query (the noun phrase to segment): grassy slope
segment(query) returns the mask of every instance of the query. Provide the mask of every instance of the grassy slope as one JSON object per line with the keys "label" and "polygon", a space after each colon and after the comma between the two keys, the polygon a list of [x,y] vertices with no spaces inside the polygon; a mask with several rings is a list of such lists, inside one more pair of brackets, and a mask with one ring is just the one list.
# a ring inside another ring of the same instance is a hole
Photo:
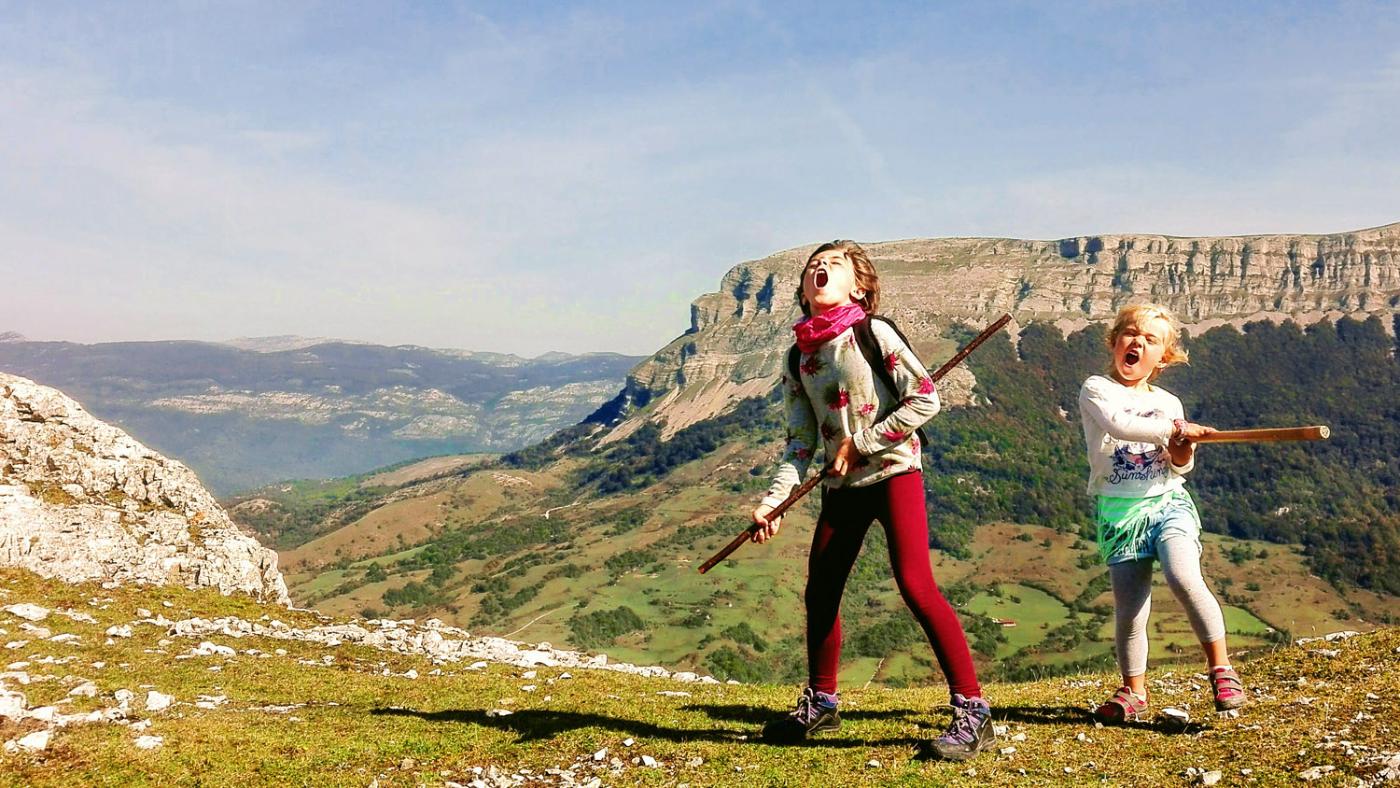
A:
{"label": "grassy slope", "polygon": [[[533,771],[541,782],[553,781],[546,769],[574,767],[582,779],[597,773],[608,784],[806,784],[818,773],[827,784],[1000,784],[1094,780],[1142,784],[1181,783],[1188,768],[1222,769],[1227,783],[1293,781],[1305,767],[1335,765],[1334,779],[1375,774],[1380,765],[1364,761],[1378,750],[1393,750],[1400,725],[1400,630],[1390,628],[1335,644],[1280,649],[1252,663],[1244,673],[1257,698],[1239,719],[1220,719],[1207,712],[1207,693],[1189,673],[1155,670],[1148,676],[1155,706],[1187,707],[1199,723],[1183,733],[1148,725],[1125,729],[1095,729],[1084,710],[1112,687],[1106,676],[1092,675],[986,687],[999,723],[1010,726],[999,745],[1016,752],[987,754],[968,765],[924,760],[920,744],[948,722],[941,688],[851,689],[844,694],[845,726],[809,746],[781,747],[748,740],[759,724],[791,703],[792,687],[682,684],[609,672],[576,670],[570,680],[545,667],[527,681],[517,668],[496,665],[477,672],[449,663],[434,677],[430,661],[354,647],[327,648],[254,638],[210,638],[239,649],[239,656],[174,660],[198,643],[137,624],[135,637],[103,646],[102,629],[133,621],[140,606],[172,618],[269,615],[295,625],[316,623],[314,615],[276,609],[206,591],[68,586],[9,569],[0,573],[0,602],[75,608],[95,616],[95,625],[52,616],[43,625],[82,637],[76,645],[36,641],[10,651],[10,660],[28,660],[30,706],[57,701],[84,678],[97,682],[99,697],[71,701],[72,710],[110,706],[115,690],[150,687],[175,696],[177,705],[161,713],[136,712],[165,743],[157,750],[137,751],[134,731],[116,724],[81,725],[58,730],[46,752],[0,756],[0,785],[302,784],[333,785],[440,785],[446,780],[470,782],[475,767]],[[38,725],[0,722],[0,739],[15,739]],[[228,702],[211,710],[193,706],[199,695],[225,695]],[[622,766],[594,765],[591,755],[604,747]],[[242,652],[279,648],[290,653],[261,659]],[[643,754],[661,762],[654,770],[630,763]],[[15,633],[19,620],[0,612],[0,627]],[[416,669],[420,679],[383,675],[385,668],[398,675]],[[498,707],[514,710],[510,716],[487,716]],[[43,664],[47,655],[66,659],[64,664]]]}
{"label": "grassy slope", "polygon": [[[506,474],[532,484],[503,483],[499,471],[481,470],[454,481],[450,493],[430,484],[422,487],[437,503],[432,517],[452,528],[510,527],[513,517],[550,510],[571,536],[566,542],[458,563],[458,576],[443,589],[444,604],[387,609],[395,616],[433,616],[475,630],[564,645],[573,643],[570,616],[629,605],[648,623],[648,629],[601,648],[615,658],[709,671],[707,658],[728,642],[722,631],[746,621],[771,647],[799,636],[806,550],[818,496],[810,496],[790,518],[780,539],[764,547],[747,546],[707,577],[696,574],[696,565],[728,540],[737,527],[659,551],[658,559],[616,576],[602,569],[607,558],[645,548],[685,528],[738,515],[757,497],[760,484],[746,471],[765,461],[766,449],[738,441],[672,472],[664,481],[641,491],[574,503],[564,478],[577,461],[568,460],[537,472],[511,470]],[[1367,626],[1350,616],[1400,615],[1400,599],[1356,591],[1344,595],[1309,573],[1298,548],[1205,535],[1205,574],[1228,608],[1232,649],[1244,652],[1268,647],[1270,626],[1301,636]],[[1102,570],[1089,542],[1039,526],[992,524],[976,530],[968,561],[933,552],[935,575],[944,586],[965,579],[987,586],[1026,584],[1039,591],[997,601],[996,616],[1018,621],[996,653],[998,660],[1039,643],[1058,623],[1041,628],[1043,620],[1068,620],[1070,604]],[[402,550],[391,530],[365,529],[421,505],[410,498],[395,503],[294,552],[296,570],[288,577],[294,598],[339,615],[354,615],[367,608],[385,611],[382,594],[411,580],[424,581],[425,571],[395,572],[391,556],[376,559],[392,573],[387,580],[352,587],[373,554]],[[924,644],[916,644],[878,659],[848,655],[841,678],[849,684],[925,684],[939,680]],[[1182,610],[1160,584],[1154,598],[1153,660],[1196,662],[1197,649]],[[471,590],[474,583],[497,573],[515,590],[543,581],[537,595],[504,616],[487,622],[477,618],[482,595]],[[1028,662],[1051,665],[1109,656],[1112,624],[1105,623],[1073,647],[1026,654]],[[891,581],[875,587],[854,618],[855,629],[886,617],[907,616]],[[633,506],[646,512],[643,524],[620,534],[613,532],[620,513]],[[567,561],[589,570],[580,577],[545,580],[549,570]],[[1238,565],[1226,559],[1229,549],[1245,544],[1254,555]],[[993,609],[986,592],[971,599],[969,610],[985,614]],[[542,558],[539,565],[519,569],[506,561],[532,553]],[[709,615],[699,627],[679,625],[688,614]],[[1089,602],[1099,606],[1112,604],[1106,592]],[[314,570],[305,559],[318,556],[327,564]],[[349,570],[335,568],[334,561],[354,560]],[[871,538],[866,550],[883,551],[877,538]],[[984,670],[997,664],[984,657]],[[1087,613],[1074,616],[1089,625]]]}

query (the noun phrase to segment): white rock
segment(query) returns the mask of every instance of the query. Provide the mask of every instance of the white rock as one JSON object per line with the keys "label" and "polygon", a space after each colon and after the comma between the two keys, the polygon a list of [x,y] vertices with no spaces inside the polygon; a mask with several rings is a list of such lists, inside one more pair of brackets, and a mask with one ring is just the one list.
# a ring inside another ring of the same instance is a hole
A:
{"label": "white rock", "polygon": [[607,748],[603,748],[592,754],[592,760],[596,762],[601,762],[606,759],[608,752]]}
{"label": "white rock", "polygon": [[0,608],[18,617],[31,621],[38,621],[46,619],[50,613],[48,609],[32,603],[21,603],[4,606],[4,608]]}
{"label": "white rock", "polygon": [[881,768],[881,762],[876,759],[871,759],[866,762],[866,767],[876,769]]}
{"label": "white rock", "polygon": [[81,639],[79,635],[72,633],[61,633],[63,634],[56,635],[49,639],[51,643],[57,643],[61,644],[68,643],[80,643]]}
{"label": "white rock", "polygon": [[105,635],[112,637],[129,638],[133,636],[132,628],[128,625],[113,625],[105,630]]}
{"label": "white rock", "polygon": [[145,701],[145,707],[147,711],[160,711],[166,709],[172,704],[174,700],[173,696],[150,690]]}
{"label": "white rock", "polygon": [[1203,785],[1210,786],[1216,785],[1222,780],[1223,776],[1222,772],[1218,770],[1211,770],[1200,775],[1200,781]]}
{"label": "white rock", "polygon": [[1312,767],[1303,771],[1298,774],[1299,778],[1305,781],[1314,781],[1319,780],[1337,769],[1331,765],[1322,765],[1320,766]]}
{"label": "white rock", "polygon": [[144,735],[138,737],[135,741],[135,745],[138,749],[147,750],[159,748],[163,743],[163,737],[151,735]]}
{"label": "white rock", "polygon": [[623,740],[622,744],[626,747],[630,747],[635,744],[635,740],[629,737]]}
{"label": "white rock", "polygon": [[1008,747],[1001,748],[999,752],[1003,755],[1009,755],[1014,754],[1018,749],[1014,746],[1006,746]]}
{"label": "white rock", "polygon": [[87,681],[70,690],[69,695],[83,697],[96,697],[98,690],[94,682]]}
{"label": "white rock", "polygon": [[20,748],[29,751],[42,751],[47,749],[51,736],[51,732],[47,730],[41,730],[29,734],[19,739],[17,743]]}
{"label": "white rock", "polygon": [[649,768],[657,768],[659,764],[656,759],[649,755],[642,755],[640,759],[642,766]]}
{"label": "white rock", "polygon": [[419,676],[418,672],[414,669],[411,669],[403,674],[405,678],[412,679],[417,679]]}
{"label": "white rock", "polygon": [[0,718],[20,719],[24,714],[27,704],[25,696],[20,693],[0,690]]}

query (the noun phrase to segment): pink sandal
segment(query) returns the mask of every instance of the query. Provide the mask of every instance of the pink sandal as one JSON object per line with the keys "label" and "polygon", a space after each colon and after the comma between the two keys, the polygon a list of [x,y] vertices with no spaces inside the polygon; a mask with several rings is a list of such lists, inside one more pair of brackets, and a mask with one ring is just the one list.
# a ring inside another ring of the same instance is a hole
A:
{"label": "pink sandal", "polygon": [[1111,698],[1096,709],[1093,714],[1094,718],[1098,721],[1105,724],[1120,724],[1142,719],[1146,714],[1148,707],[1147,701],[1133,693],[1127,686],[1119,688]]}
{"label": "pink sandal", "polygon": [[1209,675],[1214,697],[1216,711],[1226,711],[1238,708],[1246,704],[1247,698],[1242,681],[1237,673],[1231,667],[1225,666],[1211,668]]}

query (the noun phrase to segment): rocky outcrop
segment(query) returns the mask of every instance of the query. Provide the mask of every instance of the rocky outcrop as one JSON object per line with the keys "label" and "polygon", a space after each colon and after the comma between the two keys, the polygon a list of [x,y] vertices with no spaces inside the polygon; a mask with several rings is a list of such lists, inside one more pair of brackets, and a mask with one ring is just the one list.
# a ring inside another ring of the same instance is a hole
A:
{"label": "rocky outcrop", "polygon": [[150,450],[121,431],[95,419],[67,395],[24,378],[0,373],[0,565],[16,566],[71,582],[102,581],[217,587],[222,593],[243,592],[262,600],[290,603],[275,554],[241,532],[189,469]]}
{"label": "rocky outcrop", "polygon": [[[1284,235],[1195,238],[1142,235],[1102,235],[1046,241],[981,238],[922,239],[867,244],[882,282],[882,312],[895,319],[930,366],[951,355],[957,344],[947,339],[955,323],[979,328],[1007,311],[1014,315],[1013,331],[1031,321],[1053,322],[1066,331],[1111,318],[1122,305],[1149,300],[1167,305],[1194,331],[1260,319],[1292,319],[1305,324],[1342,316],[1391,315],[1400,305],[1400,223],[1372,229],[1328,235]],[[788,327],[800,317],[794,296],[809,245],[738,265],[724,276],[719,292],[703,295],[692,304],[691,329],[632,370],[627,385],[627,402],[645,405],[612,408],[613,437],[624,435],[644,420],[664,422],[668,433],[724,410],[734,399],[768,393],[778,378],[785,348],[792,342]],[[953,406],[971,402],[973,378],[960,369],[939,384],[945,402]]]}

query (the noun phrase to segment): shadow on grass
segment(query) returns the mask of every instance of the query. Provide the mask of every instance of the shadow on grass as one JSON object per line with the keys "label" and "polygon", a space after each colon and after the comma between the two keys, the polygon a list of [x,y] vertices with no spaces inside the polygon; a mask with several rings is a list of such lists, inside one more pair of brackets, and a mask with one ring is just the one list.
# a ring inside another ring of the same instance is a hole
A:
{"label": "shadow on grass", "polygon": [[[1018,706],[993,708],[993,719],[998,722],[1009,721],[1027,724],[1058,724],[1094,726],[1096,722],[1088,709],[1071,706]],[[1154,718],[1112,726],[1133,729],[1154,731],[1166,735],[1192,735],[1208,729],[1208,725],[1198,722],[1181,723],[1160,715]]]}
{"label": "shadow on grass", "polygon": [[[759,723],[773,719],[773,710],[735,705],[708,706],[694,705],[685,707],[686,711],[699,711],[713,718],[753,724],[739,727],[689,728],[667,726],[640,720],[584,713],[530,709],[517,711],[507,715],[491,715],[485,710],[462,709],[429,711],[393,707],[373,708],[370,713],[376,716],[416,717],[428,722],[472,724],[512,732],[520,743],[545,740],[569,731],[586,728],[595,728],[627,734],[631,736],[677,742],[706,741],[741,744],[746,743],[780,746],[804,746],[838,748],[881,746],[907,746],[917,748],[923,743],[921,739],[906,737],[876,739],[857,737],[844,738],[826,734],[801,742],[778,742],[761,739]],[[853,712],[852,720],[908,716],[900,712]]]}

